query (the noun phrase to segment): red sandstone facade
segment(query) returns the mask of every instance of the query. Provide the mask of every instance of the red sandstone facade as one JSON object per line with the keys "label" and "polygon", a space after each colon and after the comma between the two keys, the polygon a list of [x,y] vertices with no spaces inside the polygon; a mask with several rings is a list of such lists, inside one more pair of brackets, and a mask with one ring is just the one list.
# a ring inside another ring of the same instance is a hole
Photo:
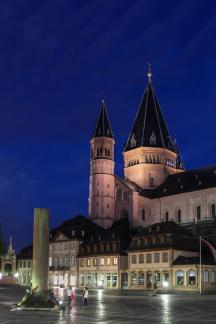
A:
{"label": "red sandstone facade", "polygon": [[89,217],[97,224],[106,228],[110,227],[114,221],[124,217],[128,218],[132,227],[145,227],[157,222],[172,220],[178,223],[188,223],[216,218],[216,167],[188,171],[184,169],[176,141],[172,139],[161,111],[151,80],[151,71],[148,75],[148,83],[143,96],[130,134],[123,154],[124,158],[124,180],[114,174],[114,140],[104,101],[103,100],[101,110],[91,141],[91,165],[89,193]]}

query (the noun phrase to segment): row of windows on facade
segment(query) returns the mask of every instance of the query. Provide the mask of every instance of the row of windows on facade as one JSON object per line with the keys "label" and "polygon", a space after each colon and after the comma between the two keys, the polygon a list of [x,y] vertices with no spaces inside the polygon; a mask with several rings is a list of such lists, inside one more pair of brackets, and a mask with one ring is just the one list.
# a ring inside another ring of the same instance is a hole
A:
{"label": "row of windows on facade", "polygon": [[[63,243],[56,243],[50,244],[49,248],[51,252],[52,251],[61,251],[71,249],[75,249],[76,245],[74,242],[65,242]],[[84,236],[84,232],[83,230],[83,235],[81,236]]]}
{"label": "row of windows on facade", "polygon": [[134,254],[135,255],[131,255],[131,264],[135,264],[140,263],[138,264],[149,263],[147,264],[152,263],[152,259],[154,263],[160,263],[162,259],[162,262],[168,262],[168,253],[166,252],[162,253],[162,255],[158,252],[155,253],[151,254],[152,253],[147,253],[146,256],[143,254],[139,254],[138,256]]}
{"label": "row of windows on facade", "polygon": [[[195,214],[194,218],[196,222],[197,221],[201,220],[201,206],[199,205],[200,206],[196,206],[195,210]],[[216,204],[214,203],[210,205],[210,217],[212,218],[216,218]],[[181,223],[182,219],[182,213],[180,209],[178,209],[175,216],[178,223]],[[167,210],[164,214],[164,219],[167,223],[169,220],[169,213]]]}
{"label": "row of windows on facade", "polygon": [[[175,282],[176,286],[191,285],[196,285],[197,283],[197,271],[195,270],[191,270],[185,271],[181,270],[177,270],[176,272],[175,270]],[[130,277],[130,282],[131,286],[135,286],[139,285],[141,286],[145,284],[145,275],[143,271],[138,272],[140,273],[135,272],[131,272]],[[203,273],[203,282],[206,284],[210,284],[208,283],[215,284],[216,282],[216,274],[215,270],[204,270]],[[146,275],[147,287],[150,288],[152,284],[153,279],[153,275],[151,271],[147,271]],[[154,273],[154,278],[157,282],[158,284],[161,280],[161,275],[159,271]],[[169,282],[169,273],[167,272],[163,272],[163,276],[162,281],[165,282],[163,281]]]}
{"label": "row of windows on facade", "polygon": [[67,266],[75,266],[76,264],[76,260],[75,256],[68,256],[64,257],[53,257],[55,258],[49,257],[49,266],[61,267],[62,265],[62,267]]}
{"label": "row of windows on facade", "polygon": [[[99,207],[99,202],[96,202],[96,207]],[[110,205],[108,204],[106,206],[109,210]]]}
{"label": "row of windows on facade", "polygon": [[29,259],[28,261],[24,260],[20,260],[19,263],[19,268],[31,268],[31,262]]}
{"label": "row of windows on facade", "polygon": [[80,286],[86,286],[86,285],[90,287],[92,286],[97,287],[99,282],[100,287],[105,285],[107,287],[115,287],[117,286],[118,278],[117,273],[107,273],[106,275],[100,276],[100,280],[98,280],[98,277],[96,272],[95,274],[81,275],[80,278]]}
{"label": "row of windows on facade", "polygon": [[103,258],[103,257],[98,259],[94,257],[92,261],[90,258],[84,259],[80,259],[80,267],[84,267],[85,266],[87,267],[100,265],[101,266],[107,265],[108,266],[113,265],[117,265],[118,263],[118,258],[116,257],[110,258],[112,257]]}
{"label": "row of windows on facade", "polygon": [[133,247],[141,247],[148,246],[153,244],[156,245],[160,245],[166,243],[170,243],[171,238],[167,236],[163,235],[158,236],[148,237],[142,238],[138,238],[133,240]]}
{"label": "row of windows on facade", "polygon": [[[93,253],[100,252],[105,252],[116,251],[117,249],[117,243],[105,243],[107,244],[102,244],[96,245],[96,244],[92,246],[81,247],[80,250],[82,254],[84,253],[88,253],[95,252]],[[100,237],[97,239],[100,240]]]}
{"label": "row of windows on facade", "polygon": [[[195,285],[197,281],[197,271],[193,270],[186,272],[182,270],[178,270],[177,272],[176,270],[176,285],[182,286],[183,285]],[[203,282],[207,284],[208,283],[215,283],[216,281],[216,275],[215,270],[204,270],[203,273]]]}
{"label": "row of windows on facade", "polygon": [[[160,163],[160,159],[158,155],[157,156],[153,155],[146,155],[144,160],[146,164],[147,163],[158,164]],[[176,162],[173,160],[169,158],[166,158],[165,160],[165,164],[169,166],[174,167],[176,166]],[[129,161],[127,166],[129,167],[130,166],[136,165],[140,163],[139,159],[137,159],[133,160],[135,159]]]}
{"label": "row of windows on facade", "polygon": [[24,285],[30,285],[31,283],[32,275],[31,277],[31,272],[27,273],[25,273],[21,275],[19,275],[19,282]]}
{"label": "row of windows on facade", "polygon": [[[105,148],[99,147],[101,148],[97,148],[97,157],[103,156],[110,157],[110,150],[109,148]],[[91,156],[93,159],[94,155],[94,151],[92,150],[91,150]]]}
{"label": "row of windows on facade", "polygon": [[[145,284],[145,274],[142,270],[137,273],[138,272],[131,272],[130,275],[130,285],[133,286],[144,286]],[[147,288],[152,288],[154,282],[157,282],[157,286],[161,279],[161,275],[159,271],[155,271],[153,274],[151,271],[147,271],[146,274],[146,284]],[[169,280],[169,273],[165,271],[162,274],[162,281],[165,282],[165,281],[168,282]],[[127,281],[123,284],[128,285]]]}

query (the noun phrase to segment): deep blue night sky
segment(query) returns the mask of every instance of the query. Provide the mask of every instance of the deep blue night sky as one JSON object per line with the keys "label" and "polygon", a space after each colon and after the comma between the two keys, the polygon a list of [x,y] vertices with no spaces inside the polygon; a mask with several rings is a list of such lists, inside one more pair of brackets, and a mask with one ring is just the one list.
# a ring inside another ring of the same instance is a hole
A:
{"label": "deep blue night sky", "polygon": [[185,1],[137,0],[60,0],[18,0],[10,1],[2,0],[0,4],[0,208],[0,217],[7,242],[11,233],[17,249],[32,241],[33,207],[47,207],[51,209],[53,227],[63,220],[74,216],[77,212],[87,214],[88,183],[89,171],[89,141],[99,111],[101,96],[104,91],[109,115],[116,141],[116,173],[122,175],[123,171],[122,150],[128,136],[146,84],[147,62],[152,63],[153,83],[171,133],[176,136],[187,169],[216,164],[216,146],[215,135],[216,113],[216,38],[216,1],[189,0]]}

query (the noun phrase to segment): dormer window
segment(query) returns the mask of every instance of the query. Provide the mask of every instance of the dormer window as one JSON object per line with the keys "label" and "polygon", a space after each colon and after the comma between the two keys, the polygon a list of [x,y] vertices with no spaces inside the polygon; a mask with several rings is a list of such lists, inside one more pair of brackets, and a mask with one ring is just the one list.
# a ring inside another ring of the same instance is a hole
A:
{"label": "dormer window", "polygon": [[75,236],[75,230],[72,230],[72,236]]}
{"label": "dormer window", "polygon": [[84,237],[85,233],[83,229],[81,232],[81,236]]}
{"label": "dormer window", "polygon": [[110,130],[108,128],[106,133],[109,137],[110,133]]}
{"label": "dormer window", "polygon": [[150,137],[150,145],[156,145],[156,137],[154,132],[153,131]]}
{"label": "dormer window", "polygon": [[130,141],[131,147],[135,147],[136,145],[136,141],[135,134],[132,134]]}

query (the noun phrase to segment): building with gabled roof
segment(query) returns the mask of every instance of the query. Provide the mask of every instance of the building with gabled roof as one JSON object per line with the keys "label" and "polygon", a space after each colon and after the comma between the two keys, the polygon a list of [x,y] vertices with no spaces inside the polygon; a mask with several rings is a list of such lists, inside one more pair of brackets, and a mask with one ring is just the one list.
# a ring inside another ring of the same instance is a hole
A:
{"label": "building with gabled roof", "polygon": [[176,140],[171,135],[162,112],[152,81],[152,74],[149,68],[147,84],[138,109],[134,122],[123,152],[124,164],[124,178],[117,176],[114,171],[115,162],[114,157],[114,148],[115,142],[104,99],[101,104],[101,110],[91,140],[90,180],[89,187],[89,218],[104,228],[109,228],[113,222],[122,218],[128,218],[131,228],[146,227],[157,222],[172,221],[187,225],[196,224],[208,221],[214,225],[216,217],[216,166],[192,170],[185,170],[184,166]]}

